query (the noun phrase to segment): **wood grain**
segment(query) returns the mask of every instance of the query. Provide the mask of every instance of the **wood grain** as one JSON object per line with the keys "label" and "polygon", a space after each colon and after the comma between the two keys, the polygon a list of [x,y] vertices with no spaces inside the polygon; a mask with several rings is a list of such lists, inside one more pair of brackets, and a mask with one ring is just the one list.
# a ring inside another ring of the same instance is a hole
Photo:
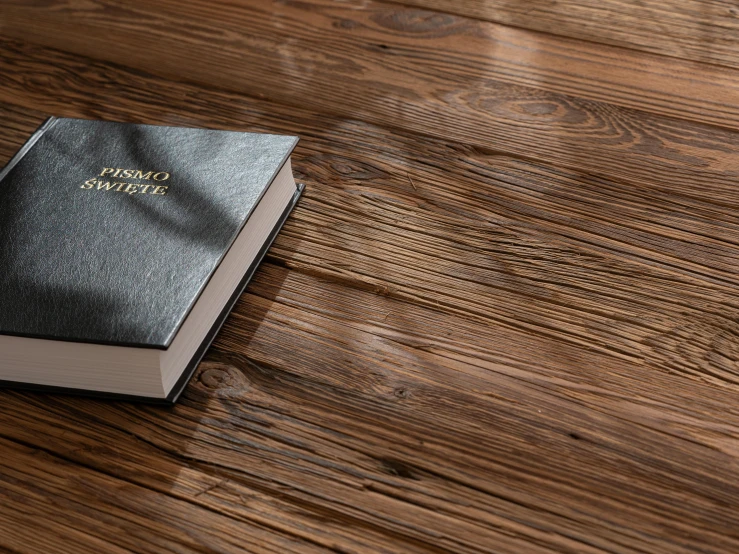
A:
{"label": "wood grain", "polygon": [[[738,288],[739,220],[736,216],[737,137],[730,80],[715,85],[723,103],[678,107],[716,68],[627,52],[628,63],[651,59],[641,68],[664,101],[623,88],[624,101],[607,88],[610,48],[379,3],[169,3],[66,2],[4,3],[2,33],[27,39],[0,38],[0,161],[8,159],[47,114],[300,134],[292,164],[308,189],[178,405],[172,409],[0,391],[0,551],[21,552],[625,552],[658,553],[733,552],[739,550],[737,515],[739,452]],[[539,77],[537,64],[517,68],[520,78],[491,77],[505,57],[474,48],[491,43],[492,33],[511,33],[522,49],[567,44],[573,53],[604,53],[600,73],[564,91]],[[696,69],[693,90],[677,90],[673,64]],[[128,40],[115,48],[100,41],[112,31]],[[169,40],[176,22],[182,45]]]}
{"label": "wood grain", "polygon": [[739,43],[736,36],[739,29],[739,10],[733,1],[672,0],[610,0],[606,2],[591,0],[532,0],[525,2],[509,0],[405,0],[399,3],[534,30],[654,53],[677,58],[733,67],[739,66],[736,54]]}
{"label": "wood grain", "polygon": [[[589,177],[622,181],[676,195],[695,197],[711,203],[732,202],[735,198],[734,176],[738,166],[731,154],[739,141],[737,133],[705,125],[693,124],[596,103],[582,102],[573,98],[538,94],[535,90],[518,88],[504,93],[469,114],[464,129],[460,120],[456,130],[450,130],[439,145],[458,138],[462,148],[490,156],[501,154],[513,157],[553,163]],[[221,104],[232,103],[225,113],[220,110],[208,110],[210,100],[199,101],[199,90],[169,83],[179,92],[174,105],[168,100],[163,102],[155,77],[141,77],[139,72],[125,71],[113,66],[95,65],[89,60],[73,62],[70,57],[52,50],[19,47],[17,43],[4,42],[4,65],[8,68],[5,100],[22,103],[33,94],[32,105],[45,106],[47,110],[64,109],[48,95],[49,87],[54,86],[56,94],[86,102],[88,98],[96,98],[95,106],[104,107],[110,117],[125,117],[126,111],[110,102],[114,98],[132,98],[140,111],[155,105],[157,110],[148,109],[148,117],[175,123],[194,120],[193,109],[210,111],[222,126],[240,118],[239,109],[248,110],[253,100],[246,101],[238,95],[223,93]],[[42,72],[51,80],[38,86],[23,76]],[[342,118],[327,116],[317,124],[331,127],[344,124]],[[416,135],[405,131],[405,148],[411,148]],[[429,133],[438,135],[442,128],[437,120]],[[51,68],[42,61],[48,54],[54,61]],[[283,117],[289,117],[296,109],[282,110]],[[395,128],[391,125],[373,125],[367,128]],[[468,171],[481,172],[484,168],[469,167]],[[394,133],[385,132],[382,141]],[[451,163],[457,156],[450,154]],[[491,117],[484,117],[491,110]]]}
{"label": "wood grain", "polygon": [[[66,0],[37,3],[16,0],[0,4],[3,34],[177,79],[186,72],[187,80],[348,117],[459,139],[488,146],[492,143],[485,127],[498,120],[480,114],[495,111],[504,100],[528,95],[525,87],[736,128],[739,117],[739,73],[735,70],[603,46],[459,17],[361,0],[337,3],[326,0],[299,2],[164,0],[94,0],[82,3]],[[562,113],[544,108],[539,115],[542,130],[548,115],[556,117]]]}

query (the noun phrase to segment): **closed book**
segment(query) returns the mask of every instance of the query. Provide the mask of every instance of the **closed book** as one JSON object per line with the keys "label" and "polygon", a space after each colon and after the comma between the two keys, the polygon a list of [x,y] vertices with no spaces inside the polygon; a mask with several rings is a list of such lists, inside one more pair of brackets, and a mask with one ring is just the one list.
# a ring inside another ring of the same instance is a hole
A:
{"label": "closed book", "polygon": [[303,191],[293,178],[289,158],[299,138],[290,136],[132,124],[50,117],[0,172],[0,385],[80,393],[172,403],[176,400]]}

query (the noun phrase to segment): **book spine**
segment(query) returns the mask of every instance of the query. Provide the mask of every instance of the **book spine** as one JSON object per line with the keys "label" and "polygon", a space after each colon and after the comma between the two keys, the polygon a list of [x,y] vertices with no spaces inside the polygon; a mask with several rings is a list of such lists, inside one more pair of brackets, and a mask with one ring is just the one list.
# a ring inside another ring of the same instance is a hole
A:
{"label": "book spine", "polygon": [[13,168],[25,155],[30,150],[46,131],[53,127],[57,120],[53,115],[44,121],[44,122],[25,143],[0,172],[0,183]]}

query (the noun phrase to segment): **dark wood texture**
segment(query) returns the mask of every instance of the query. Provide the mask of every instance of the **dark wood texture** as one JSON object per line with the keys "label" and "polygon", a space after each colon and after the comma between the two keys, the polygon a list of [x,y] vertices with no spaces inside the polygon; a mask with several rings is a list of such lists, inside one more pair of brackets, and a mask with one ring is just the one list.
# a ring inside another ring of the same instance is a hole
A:
{"label": "dark wood texture", "polygon": [[[697,32],[707,21],[686,17],[679,36],[684,49],[668,53],[651,5],[609,0],[597,5],[614,16],[576,32],[582,0],[526,11],[514,2],[411,1],[427,9],[383,2],[106,0],[16,1],[0,4],[0,160],[7,160],[47,114],[300,134],[293,165],[307,192],[176,407],[172,409],[0,391],[0,552],[603,552],[678,553],[739,551],[739,222],[739,71],[704,62],[731,64]],[[723,29],[720,43],[731,46],[732,30]],[[629,49],[580,40],[597,38]],[[689,2],[668,17],[681,18]]]}
{"label": "dark wood texture", "polygon": [[739,68],[737,53],[739,46],[739,5],[729,0],[549,0],[404,0],[405,4],[559,35],[652,52],[672,57]]}

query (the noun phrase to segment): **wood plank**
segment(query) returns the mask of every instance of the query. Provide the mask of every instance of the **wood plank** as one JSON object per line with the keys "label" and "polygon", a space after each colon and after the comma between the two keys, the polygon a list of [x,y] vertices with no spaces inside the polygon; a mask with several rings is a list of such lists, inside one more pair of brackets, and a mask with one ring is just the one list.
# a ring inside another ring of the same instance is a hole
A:
{"label": "wood plank", "polygon": [[[569,169],[586,179],[626,181],[658,193],[694,198],[709,203],[734,205],[738,199],[735,184],[737,165],[732,154],[739,144],[739,135],[729,131],[555,95],[541,95],[528,89],[497,90],[501,95],[493,101],[496,111],[471,113],[446,133],[442,141],[431,142],[437,150],[458,137],[462,144],[474,142],[474,151],[491,160],[501,155],[540,161]],[[167,84],[178,94],[170,94],[157,89],[159,81],[151,76],[104,64],[96,64],[51,50],[7,41],[2,43],[4,55],[0,61],[7,77],[1,85],[5,93],[1,100],[62,114],[66,104],[56,101],[50,91],[92,114],[128,120],[135,114],[150,121],[178,123],[201,120],[195,110],[210,114],[211,125],[230,126],[241,117],[239,110],[246,110],[244,118],[259,113],[267,126],[274,125],[281,129],[291,129],[290,125],[268,115],[270,111],[279,110],[283,119],[306,110],[266,107],[240,95],[223,92],[212,92],[220,108],[213,109],[201,97],[204,89],[176,83]],[[345,125],[341,118],[323,117],[313,112],[316,123],[311,130],[295,127],[313,137],[321,126]],[[389,139],[407,150],[418,135],[403,133],[404,140],[394,139],[394,133],[385,130],[377,145]],[[486,161],[466,167],[465,174],[485,172]],[[30,71],[46,80],[28,80],[22,76]],[[457,149],[452,148],[445,163],[454,163]],[[381,150],[366,153],[368,159],[381,154]],[[365,130],[358,121],[348,128]],[[423,152],[418,149],[413,158],[420,158]],[[258,110],[250,110],[250,105],[261,105]]]}
{"label": "wood plank", "polygon": [[[4,393],[0,433],[16,441],[38,445],[82,465],[88,465],[238,517],[261,516],[273,522],[282,507],[301,523],[308,517],[307,535],[334,521],[360,537],[377,529],[457,552],[485,551],[491,543],[502,553],[534,545],[565,552],[611,551],[691,552],[707,544],[727,552],[737,547],[736,516],[732,507],[738,415],[721,409],[737,394],[699,385],[682,387],[666,377],[641,380],[636,390],[629,364],[611,364],[588,384],[578,383],[571,353],[586,367],[603,367],[600,358],[564,346],[539,373],[502,367],[500,371],[453,359],[455,344],[480,344],[464,330],[470,323],[367,292],[352,290],[268,264],[241,303],[181,404],[172,410]],[[407,332],[409,321],[428,321],[431,326]],[[418,340],[438,342],[436,349],[424,348]],[[557,375],[561,365],[574,379]],[[504,534],[490,543],[492,529]]]}
{"label": "wood plank", "polygon": [[544,32],[699,62],[722,65],[735,68],[739,67],[737,58],[739,23],[739,11],[734,3],[729,1],[675,0],[530,0],[526,2],[502,0],[400,0],[400,4],[417,6],[425,9],[464,16]]}
{"label": "wood plank", "polygon": [[248,0],[235,4],[225,0],[209,2],[170,0],[133,1],[99,0],[81,3],[70,0],[55,0],[43,3],[5,2],[0,7],[4,35],[126,65],[170,78],[185,79],[336,114],[428,133],[483,146],[504,142],[510,126],[502,133],[490,133],[490,117],[511,118],[508,109],[520,110],[542,129],[567,115],[568,126],[558,132],[569,138],[569,131],[626,143],[631,139],[608,113],[584,113],[579,109],[558,110],[547,98],[524,87],[735,128],[739,122],[739,73],[734,70],[636,52],[479,21],[362,0],[337,3],[326,0],[307,3]]}
{"label": "wood plank", "polygon": [[44,449],[44,445],[32,446],[19,444],[0,437],[0,495],[4,506],[0,513],[0,542],[14,552],[137,553],[180,552],[184,553],[257,551],[274,553],[326,551],[306,541],[286,537],[280,533],[241,521],[238,527],[226,517],[206,508],[123,481],[49,454]]}
{"label": "wood plank", "polygon": [[[492,528],[466,522],[464,517],[450,517],[419,506],[415,510],[399,501],[350,484],[353,479],[323,463],[311,468],[318,456],[302,453],[302,467],[284,468],[285,456],[284,445],[259,435],[252,437],[248,428],[232,438],[257,453],[240,455],[232,447],[225,450],[238,465],[229,474],[216,446],[209,461],[198,464],[199,453],[181,458],[174,464],[167,451],[173,443],[161,444],[165,451],[146,446],[143,440],[153,439],[143,428],[139,437],[132,439],[116,429],[116,423],[125,421],[132,414],[112,412],[108,428],[98,413],[93,413],[97,426],[85,425],[74,405],[84,408],[86,403],[69,401],[73,404],[66,416],[77,424],[65,441],[46,435],[52,445],[65,444],[60,450],[67,451],[71,440],[81,440],[79,445],[95,444],[96,455],[71,453],[75,463],[54,462],[66,470],[72,483],[84,479],[87,485],[73,492],[61,487],[41,488],[37,494],[69,502],[70,495],[79,505],[71,504],[73,518],[100,503],[100,512],[122,508],[135,514],[121,516],[120,531],[108,536],[114,540],[129,529],[140,529],[127,543],[137,552],[136,544],[152,543],[147,551],[167,551],[166,547],[189,551],[188,542],[220,552],[264,551],[291,552],[329,551],[426,552],[450,552],[445,543],[460,552],[486,552],[485,540],[498,544],[507,552],[515,552],[526,544],[521,537],[513,538]],[[26,476],[28,464],[16,456],[4,466],[5,471],[15,473],[19,487],[33,487],[33,480],[45,471],[45,459]],[[115,486],[105,474],[88,477],[93,472],[84,467],[86,459],[95,457],[94,466],[127,475],[131,480],[150,480],[158,492],[127,483]],[[189,433],[194,430],[188,420],[191,410],[182,417],[168,417],[166,422],[154,414],[132,412],[140,423],[161,427],[163,423]],[[264,522],[276,534],[299,536],[274,547],[248,522],[252,519]],[[149,502],[143,502],[140,510],[129,508],[138,498],[160,502],[161,516],[153,515]],[[111,519],[102,517],[98,527],[102,536],[114,529]],[[332,474],[324,487],[316,486],[317,474],[321,469]],[[65,528],[65,519],[47,510],[43,516]],[[198,525],[178,540],[177,536],[190,521],[200,519]],[[387,470],[377,472],[378,486],[393,479]],[[214,430],[218,417],[229,417],[215,410],[206,416]],[[197,432],[186,443],[208,445],[207,435],[199,438]],[[147,533],[162,527],[160,542],[147,540]],[[352,496],[366,498],[354,509],[346,507]],[[270,451],[282,463],[276,464],[262,461]],[[160,481],[155,481],[151,463],[161,458],[165,461],[156,464]],[[471,534],[463,539],[451,527],[452,523]],[[130,476],[133,459],[144,465]],[[110,435],[119,436],[123,442],[110,445]],[[211,528],[210,536],[199,536],[202,528]],[[29,502],[31,513],[43,511]],[[151,520],[140,530],[142,517]],[[384,535],[374,542],[378,527]],[[337,469],[344,470],[340,462],[332,465]],[[260,468],[250,468],[252,463],[260,463]],[[293,482],[285,481],[285,475],[290,475]],[[546,551],[533,546],[532,552]],[[542,534],[531,528],[529,534]],[[426,535],[426,541],[413,538]],[[210,477],[198,470],[209,470]],[[187,510],[176,510],[182,504]],[[338,493],[344,498],[331,498]]]}

